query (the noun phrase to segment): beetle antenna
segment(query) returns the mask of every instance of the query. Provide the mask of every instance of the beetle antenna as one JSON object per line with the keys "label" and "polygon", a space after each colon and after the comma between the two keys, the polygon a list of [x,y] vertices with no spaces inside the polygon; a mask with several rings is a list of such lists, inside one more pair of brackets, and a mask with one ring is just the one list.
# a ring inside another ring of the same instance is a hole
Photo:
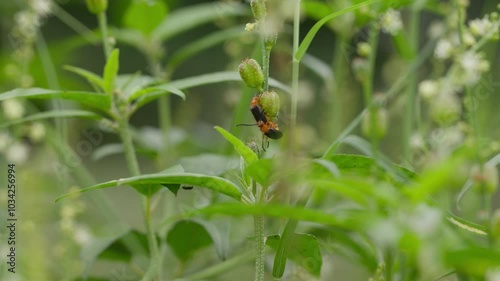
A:
{"label": "beetle antenna", "polygon": [[238,124],[235,126],[257,126],[257,124]]}

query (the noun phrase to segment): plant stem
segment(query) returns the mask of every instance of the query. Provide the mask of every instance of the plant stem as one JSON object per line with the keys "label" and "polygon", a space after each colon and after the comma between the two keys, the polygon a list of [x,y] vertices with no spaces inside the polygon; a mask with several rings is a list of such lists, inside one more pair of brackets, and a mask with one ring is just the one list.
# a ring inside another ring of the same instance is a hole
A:
{"label": "plant stem", "polygon": [[263,88],[264,91],[268,91],[269,85],[268,87],[269,73],[270,56],[271,48],[267,48],[266,45],[264,36],[263,35],[262,42],[262,67],[264,75],[264,79]]}
{"label": "plant stem", "polygon": [[109,56],[111,52],[111,45],[108,39],[108,35],[107,18],[105,12],[101,12],[98,16],[98,21],[99,25],[102,35],[102,42],[104,50],[106,60]]}
{"label": "plant stem", "polygon": [[[140,281],[148,281],[153,280],[159,275],[160,262],[161,264],[157,240],[156,241],[154,230],[151,223],[151,195],[144,195],[142,200],[143,204],[145,224],[150,252],[151,259],[149,268],[145,275]],[[132,176],[136,176],[140,175],[140,172],[136,155],[131,136],[128,122],[128,118],[122,117],[118,120],[119,126],[119,130],[129,170]]]}
{"label": "plant stem", "polygon": [[366,78],[363,82],[363,92],[364,102],[365,106],[369,106],[369,115],[372,129],[369,131],[373,131],[369,134],[371,134],[372,147],[374,157],[377,157],[378,153],[378,138],[374,132],[377,125],[377,115],[376,117],[377,110],[376,106],[372,105],[373,91],[373,87],[375,70],[375,62],[377,51],[378,42],[379,34],[379,29],[377,24],[373,23],[370,26],[368,42],[371,48],[370,54],[368,58],[369,61],[368,74]]}
{"label": "plant stem", "polygon": [[[51,57],[45,41],[41,32],[36,38],[36,46],[48,85],[52,89],[60,89],[60,87],[55,67]],[[62,140],[67,140],[67,126],[65,120],[62,118],[56,118],[55,121],[56,130]],[[57,110],[63,109],[63,102],[58,99],[51,99],[51,105],[52,109]]]}
{"label": "plant stem", "polygon": [[136,155],[132,140],[130,133],[130,128],[128,122],[128,118],[123,117],[116,121],[118,121],[120,137],[123,145],[126,158],[128,167],[130,172],[132,176],[136,176],[140,175],[140,172]]}
{"label": "plant stem", "polygon": [[254,216],[254,220],[255,242],[255,281],[264,281],[265,265],[265,247],[264,224],[264,216]]}
{"label": "plant stem", "polygon": [[289,140],[290,144],[290,151],[294,151],[295,143],[295,131],[297,120],[298,96],[299,74],[299,65],[300,61],[295,58],[297,52],[299,47],[300,18],[300,6],[301,0],[295,0],[295,9],[293,29],[293,48],[292,81],[291,109],[290,132]]}
{"label": "plant stem", "polygon": [[[407,90],[407,100],[405,114],[405,119],[403,132],[403,160],[410,164],[411,159],[410,158],[410,139],[413,131],[414,125],[417,102],[417,85],[418,79],[416,71],[411,73]],[[420,10],[412,9],[410,17],[410,25],[409,29],[410,39],[410,43],[414,48],[412,51],[412,56],[411,60],[414,60],[417,53],[418,47],[419,28],[420,22]]]}

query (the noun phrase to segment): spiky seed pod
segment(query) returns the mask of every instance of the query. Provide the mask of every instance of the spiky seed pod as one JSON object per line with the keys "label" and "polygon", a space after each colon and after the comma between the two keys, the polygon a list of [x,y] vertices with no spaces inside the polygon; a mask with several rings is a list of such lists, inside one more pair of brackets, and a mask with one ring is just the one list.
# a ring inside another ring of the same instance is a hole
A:
{"label": "spiky seed pod", "polygon": [[267,118],[273,119],[278,115],[280,107],[280,102],[279,95],[274,91],[267,91],[269,92],[265,92],[260,95],[260,102],[262,109]]}
{"label": "spiky seed pod", "polygon": [[262,90],[262,85],[264,81],[264,74],[258,62],[253,59],[245,59],[239,66],[239,72],[242,79],[248,87],[254,88],[260,91]]}

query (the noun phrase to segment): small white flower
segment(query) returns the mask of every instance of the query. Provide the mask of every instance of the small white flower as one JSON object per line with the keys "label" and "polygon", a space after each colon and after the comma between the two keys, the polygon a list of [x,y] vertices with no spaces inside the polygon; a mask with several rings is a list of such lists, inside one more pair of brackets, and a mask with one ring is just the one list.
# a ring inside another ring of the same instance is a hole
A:
{"label": "small white flower", "polygon": [[469,26],[470,32],[474,35],[479,37],[485,35],[493,28],[493,24],[486,16],[481,19],[476,19],[469,21]]}
{"label": "small white flower", "polygon": [[428,31],[428,34],[431,39],[435,39],[440,38],[445,34],[446,28],[442,21],[435,21],[431,23],[431,24]]}
{"label": "small white flower", "polygon": [[34,11],[39,15],[43,17],[51,13],[53,8],[51,0],[32,0],[31,2],[31,6]]}
{"label": "small white flower", "polygon": [[2,106],[5,118],[9,120],[13,120],[21,118],[24,114],[25,110],[22,104],[19,100],[15,99],[10,99],[3,101]]}
{"label": "small white flower", "polygon": [[32,142],[37,142],[41,141],[44,138],[45,134],[45,126],[41,123],[40,122],[36,122],[31,125],[29,131],[29,137],[34,141]]}
{"label": "small white flower", "polygon": [[18,164],[21,164],[27,161],[29,156],[29,147],[25,144],[19,142],[12,145],[7,149],[6,154],[6,159],[10,162]]}
{"label": "small white flower", "polygon": [[403,25],[400,12],[392,9],[389,9],[387,12],[382,15],[380,22],[383,31],[392,35],[395,35],[401,31],[403,27]]}
{"label": "small white flower", "polygon": [[476,40],[474,36],[469,32],[464,32],[463,37],[463,41],[465,45],[470,46],[474,45],[476,42]]}
{"label": "small white flower", "polygon": [[254,30],[256,24],[254,23],[247,23],[245,27],[245,31],[249,31],[250,32]]}
{"label": "small white flower", "polygon": [[474,84],[479,81],[482,72],[482,70],[486,68],[480,55],[471,51],[466,51],[461,57],[459,61],[460,65],[463,70],[465,75],[464,80],[466,84]]}
{"label": "small white flower", "polygon": [[2,133],[0,133],[0,152],[6,151],[5,150],[12,141],[12,139],[8,133],[4,132]]}
{"label": "small white flower", "polygon": [[36,33],[36,29],[40,26],[40,19],[38,15],[34,12],[25,10],[17,13],[14,18],[16,25],[17,29],[22,37],[28,40],[29,40],[33,39]]}
{"label": "small white flower", "polygon": [[439,91],[439,82],[438,82],[434,80],[425,80],[420,83],[418,87],[419,93],[425,100],[429,100],[438,95]]}
{"label": "small white flower", "polygon": [[452,44],[449,40],[445,39],[440,39],[437,43],[436,47],[434,51],[434,54],[436,58],[444,60],[445,59],[450,58],[453,52],[453,48],[454,49]]}
{"label": "small white flower", "polygon": [[92,238],[92,235],[86,226],[77,225],[75,230],[74,233],[74,239],[79,245],[83,246],[88,245]]}
{"label": "small white flower", "polygon": [[422,149],[425,147],[425,143],[423,138],[421,134],[417,133],[414,133],[410,138],[410,147],[413,149]]}

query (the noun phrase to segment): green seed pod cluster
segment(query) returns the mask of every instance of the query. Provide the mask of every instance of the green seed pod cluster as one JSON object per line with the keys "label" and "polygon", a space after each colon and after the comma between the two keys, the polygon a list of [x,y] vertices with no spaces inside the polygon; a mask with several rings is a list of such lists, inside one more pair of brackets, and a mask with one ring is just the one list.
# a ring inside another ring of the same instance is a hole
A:
{"label": "green seed pod cluster", "polygon": [[108,4],[108,0],[86,0],[87,7],[89,11],[93,14],[97,15],[107,10]]}
{"label": "green seed pod cluster", "polygon": [[278,116],[278,115],[280,108],[280,102],[278,94],[274,91],[267,91],[269,92],[265,92],[260,95],[260,104],[265,115],[270,118],[273,119]]}
{"label": "green seed pod cluster", "polygon": [[[367,137],[381,139],[385,136],[387,132],[388,122],[388,116],[387,111],[383,108],[377,108],[371,112],[371,110],[363,117],[362,124],[362,133]],[[376,120],[372,120],[373,117]]]}
{"label": "green seed pod cluster", "polygon": [[261,92],[262,89],[262,85],[264,81],[264,74],[261,67],[258,62],[253,59],[245,59],[239,66],[239,72],[242,79],[248,87],[254,88]]}
{"label": "green seed pod cluster", "polygon": [[267,13],[266,8],[266,0],[252,0],[250,4],[251,4],[251,9],[255,19],[258,21],[264,19]]}

